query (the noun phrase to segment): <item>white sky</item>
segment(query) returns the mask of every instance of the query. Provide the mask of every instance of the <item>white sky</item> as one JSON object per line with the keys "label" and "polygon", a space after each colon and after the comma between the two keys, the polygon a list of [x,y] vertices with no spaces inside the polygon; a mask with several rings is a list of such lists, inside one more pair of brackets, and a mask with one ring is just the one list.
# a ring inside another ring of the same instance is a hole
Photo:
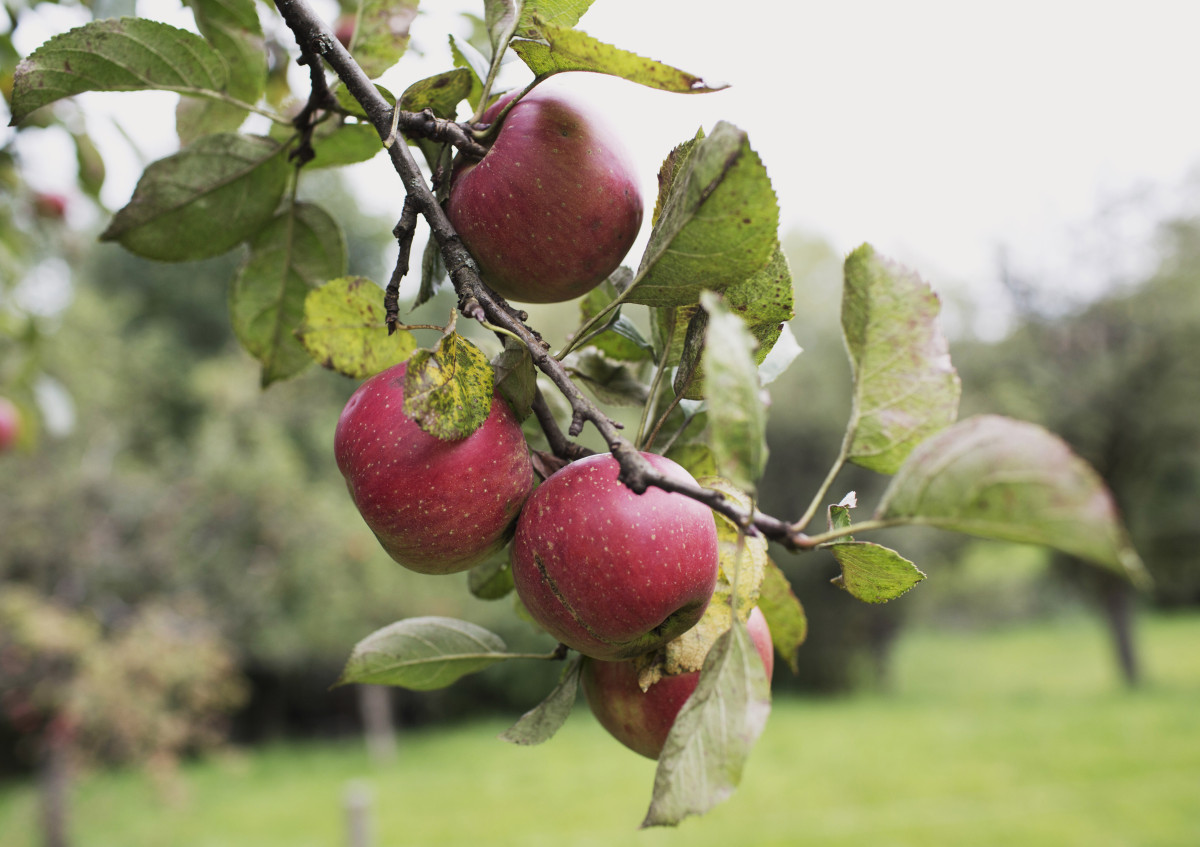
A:
{"label": "white sky", "polygon": [[[674,95],[587,73],[560,78],[618,120],[626,120],[648,203],[652,203],[659,161],[676,143],[724,118],[744,128],[766,164],[781,204],[783,227],[813,230],[844,252],[864,241],[920,270],[939,287],[969,288],[985,300],[996,297],[996,255],[1000,244],[1044,286],[1093,291],[1108,259],[1080,261],[1079,248],[1096,249],[1096,239],[1080,238],[1100,209],[1133,192],[1148,193],[1160,211],[1180,201],[1184,177],[1200,163],[1200,117],[1195,94],[1200,71],[1200,3],[1181,0],[974,3],[937,0],[812,2],[683,0],[598,0],[579,25],[593,36],[732,86],[714,95]],[[412,80],[450,67],[445,29],[458,26],[453,11],[482,9],[481,2],[427,1],[413,33],[425,56],[408,55],[383,81],[398,91]],[[1135,215],[1110,222],[1099,252],[1128,257],[1144,242],[1148,221]],[[166,109],[140,107],[150,122],[139,136],[148,154],[162,155],[172,127]],[[367,167],[357,182],[372,188],[366,207],[399,210],[399,195],[377,189],[385,177]],[[108,189],[119,206],[133,189],[131,177],[116,174]],[[142,12],[156,15],[175,3],[154,0]]]}

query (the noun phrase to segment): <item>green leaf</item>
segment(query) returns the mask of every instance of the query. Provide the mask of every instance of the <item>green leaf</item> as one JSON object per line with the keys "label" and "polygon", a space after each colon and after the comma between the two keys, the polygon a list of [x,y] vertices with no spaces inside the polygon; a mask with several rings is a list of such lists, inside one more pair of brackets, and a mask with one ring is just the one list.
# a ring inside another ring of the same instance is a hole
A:
{"label": "green leaf", "polygon": [[309,166],[314,168],[337,167],[368,161],[384,149],[380,138],[374,127],[366,123],[333,125],[327,130],[318,129],[313,138],[313,149],[315,156]]}
{"label": "green leaf", "polygon": [[435,350],[419,349],[409,358],[405,379],[403,411],[425,431],[443,440],[456,440],[467,437],[482,425],[490,413],[494,387],[494,373],[484,354],[467,339],[455,332],[448,332],[439,342]]}
{"label": "green leaf", "polygon": [[704,139],[705,135],[702,128],[697,131],[695,136],[677,145],[667,156],[660,167],[658,175],[658,184],[659,188],[651,221],[652,225],[656,225],[665,205],[670,197],[681,174],[685,172],[685,166],[691,154],[699,143]]}
{"label": "green leaf", "polygon": [[516,744],[527,746],[540,744],[550,739],[569,718],[576,700],[579,687],[582,656],[575,653],[564,668],[559,681],[549,695],[540,704],[524,714],[515,724],[498,737],[503,740]]}
{"label": "green leaf", "polygon": [[831,551],[842,570],[841,576],[834,578],[833,583],[861,601],[878,604],[901,596],[926,577],[913,563],[891,549],[868,542],[847,541],[826,545]]}
{"label": "green leaf", "polygon": [[175,110],[176,130],[181,146],[188,146],[204,136],[212,134],[235,132],[241,127],[249,114],[247,110],[223,101],[206,99],[184,97],[179,100]]}
{"label": "green leaf", "polygon": [[281,146],[266,137],[220,134],[206,136],[172,156],[156,161],[146,168],[129,203],[117,212],[100,239],[119,242],[130,251],[147,258],[168,261],[194,260],[220,255],[257,233],[272,217],[283,194],[289,170]]}
{"label": "green leaf", "polygon": [[361,0],[353,38],[350,45],[350,51],[369,79],[376,79],[396,64],[405,52],[410,40],[410,27],[417,14],[418,0]]}
{"label": "green leaf", "polygon": [[471,569],[468,573],[468,589],[473,596],[486,600],[494,600],[501,599],[511,593],[515,586],[507,553],[495,556]]}
{"label": "green leaf", "polygon": [[[722,514],[713,512],[717,528],[719,566],[717,583],[713,598],[713,602],[722,601],[728,606],[736,588],[736,606],[738,615],[743,621],[747,619],[753,607],[758,604],[760,592],[769,560],[767,539],[760,535],[746,535],[737,524]],[[729,481],[718,476],[701,478],[697,480],[704,488],[720,492],[725,495],[726,500],[749,512],[754,508],[753,500]]]}
{"label": "green leaf", "polygon": [[702,400],[704,396],[703,361],[708,329],[708,313],[702,308],[697,306],[680,308],[677,316],[678,326],[686,326],[679,363],[672,386],[674,392],[685,399]]}
{"label": "green leaf", "polygon": [[505,51],[517,28],[524,4],[521,0],[484,0],[485,14],[485,22],[490,44],[492,57],[497,57]]}
{"label": "green leaf", "polygon": [[325,211],[312,204],[297,204],[287,208],[270,222],[251,242],[249,255],[235,277],[230,294],[230,309],[233,328],[241,344],[263,365],[262,380],[264,386],[295,375],[311,364],[312,360],[296,335],[304,319],[307,294],[326,280],[344,274],[347,260],[345,241],[338,223]]}
{"label": "green leaf", "polygon": [[265,43],[254,0],[184,0],[193,10],[196,24],[201,33],[225,60],[228,70],[226,89],[231,95],[244,102],[255,103],[265,90],[268,69]]}
{"label": "green leaf", "polygon": [[765,467],[767,456],[765,436],[766,415],[759,389],[753,352],[755,342],[742,321],[726,307],[720,297],[709,291],[701,294],[701,304],[708,314],[704,390],[705,396],[721,398],[721,402],[709,406],[709,441],[720,475],[730,480],[740,489],[752,493]]}
{"label": "green leaf", "polygon": [[116,18],[94,21],[51,38],[16,66],[14,73],[11,103],[13,126],[23,120],[33,111],[49,103],[87,91],[123,91],[164,90],[187,94],[222,93],[227,83],[226,63],[205,39],[193,33],[154,21],[138,18]]}
{"label": "green leaf", "polygon": [[[228,70],[225,92],[242,102],[253,105],[264,93],[268,73],[266,47],[254,0],[186,0],[193,10],[197,26],[202,34],[224,59]],[[196,100],[183,98],[176,111],[177,130],[182,144],[187,145],[204,135],[237,130],[249,114],[247,109],[216,100]]]}
{"label": "green leaf", "polygon": [[472,109],[478,109],[483,93],[483,80],[487,75],[487,61],[466,41],[461,46],[451,34],[449,40],[453,62],[456,68],[467,70],[471,76],[471,87],[466,99]]}
{"label": "green leaf", "polygon": [[324,367],[355,379],[364,379],[408,358],[417,346],[412,333],[400,329],[389,336],[386,327],[382,289],[370,280],[362,277],[341,277],[308,291],[304,299],[303,320],[296,332],[296,336],[312,358]]}
{"label": "green leaf", "polygon": [[81,189],[94,199],[98,199],[106,176],[106,166],[102,156],[89,135],[85,133],[73,133],[72,137],[76,146],[76,159]]}
{"label": "green leaf", "polygon": [[[730,309],[741,317],[757,343],[754,355],[756,364],[762,364],[782,334],[785,323],[794,316],[794,298],[791,272],[782,249],[777,245],[775,252],[765,267],[747,279],[724,290],[723,296]],[[688,327],[674,386],[676,393],[693,400],[703,400],[703,364],[700,354],[703,348],[705,327],[702,310],[694,305],[679,308],[678,320]]]}
{"label": "green leaf", "polygon": [[668,736],[656,770],[652,800],[642,827],[675,825],[690,815],[701,815],[729,797],[740,782],[745,763],[753,746],[764,727],[770,712],[770,691],[765,669],[744,623],[735,619],[731,628],[716,642],[706,658],[697,687],[680,711]]}
{"label": "green leaf", "polygon": [[697,303],[701,289],[720,291],[743,281],[762,270],[776,250],[778,241],[779,209],[771,183],[757,154],[750,147],[746,134],[729,123],[720,122],[713,132],[692,147],[673,179],[669,193],[651,233],[629,301],[654,306],[685,306]]}
{"label": "green leaf", "polygon": [[401,620],[377,631],[361,641],[355,646],[337,685],[355,683],[388,685],[423,691],[445,688],[463,676],[510,658],[504,641],[497,635],[472,623],[445,617],[428,616]]}
{"label": "green leaf", "polygon": [[703,476],[717,476],[718,472],[711,448],[705,444],[697,443],[685,443],[672,446],[664,455],[683,467],[694,477],[699,478]]}
{"label": "green leaf", "polygon": [[[587,343],[611,359],[632,362],[644,361],[653,357],[653,348],[633,321],[621,314],[619,305],[607,314],[604,324],[595,328],[598,334]],[[632,271],[622,266],[607,280],[580,299],[581,325],[585,324],[603,311],[632,280]]]}
{"label": "green leaf", "polygon": [[937,323],[940,304],[936,295],[917,275],[878,256],[868,244],[852,252],[845,261],[845,283],[842,307],[842,327],[851,362],[854,382],[853,410],[848,431],[849,461],[884,474],[894,474],[914,447],[926,438],[955,422],[961,390],[960,380],[950,361],[948,344]]}
{"label": "green leaf", "polygon": [[[344,85],[337,84],[331,87],[339,106],[349,115],[363,121],[368,121],[364,108],[355,98]],[[396,105],[396,98],[388,89],[375,83],[375,88],[378,94],[391,106]]]}
{"label": "green leaf", "polygon": [[529,417],[537,389],[537,370],[526,346],[513,338],[505,335],[503,351],[492,361],[496,382],[496,387],[512,408],[518,419],[522,421]]}
{"label": "green leaf", "polygon": [[454,119],[457,113],[457,105],[469,96],[472,88],[472,72],[464,68],[457,68],[421,80],[409,86],[403,93],[400,100],[401,108],[406,111],[419,112],[429,108],[439,118]]}
{"label": "green leaf", "polygon": [[[452,120],[457,118],[457,105],[469,96],[473,88],[473,75],[468,69],[459,68],[417,81],[401,94],[400,105],[404,111],[421,112],[427,109],[440,118]],[[447,145],[443,142],[425,138],[416,137],[408,140],[420,148],[430,166],[431,172],[436,172],[439,162]],[[447,166],[451,157],[447,156]]]}
{"label": "green leaf", "polygon": [[776,563],[769,560],[759,597],[758,605],[767,621],[775,650],[789,666],[793,673],[799,673],[798,650],[807,637],[808,625],[805,613],[800,602],[796,597],[786,576]]}
{"label": "green leaf", "polygon": [[681,70],[602,42],[579,30],[555,25],[539,18],[534,24],[542,40],[513,40],[510,46],[538,78],[544,78],[557,73],[571,71],[595,72],[615,76],[656,89],[680,93],[700,93],[720,90],[728,86],[722,84],[710,85],[701,78]]}
{"label": "green leaf", "polygon": [[[852,524],[852,520],[849,509],[853,507],[854,503],[848,504],[844,501],[836,505],[832,505],[828,507],[828,515],[827,524],[830,531],[842,529],[849,529]],[[849,540],[849,536],[845,537]]]}
{"label": "green leaf", "polygon": [[981,415],[964,420],[930,438],[913,451],[885,492],[875,517],[938,527],[981,537],[1044,545],[1111,569],[1141,583],[1146,579],[1144,567],[1128,538],[1111,493],[1098,474],[1059,437],[1034,424],[993,415]]}
{"label": "green leaf", "polygon": [[441,283],[448,279],[448,275],[444,263],[440,248],[435,238],[428,238],[422,256],[422,272],[419,290],[411,308],[415,310],[433,298],[436,294]]}
{"label": "green leaf", "polygon": [[570,354],[563,363],[573,378],[587,387],[601,403],[623,406],[636,407],[644,406],[649,398],[649,388],[627,364],[610,361],[597,351],[587,349]]}
{"label": "green leaf", "polygon": [[523,37],[532,38],[540,37],[541,27],[547,24],[560,28],[573,28],[595,0],[525,0],[516,32]]}

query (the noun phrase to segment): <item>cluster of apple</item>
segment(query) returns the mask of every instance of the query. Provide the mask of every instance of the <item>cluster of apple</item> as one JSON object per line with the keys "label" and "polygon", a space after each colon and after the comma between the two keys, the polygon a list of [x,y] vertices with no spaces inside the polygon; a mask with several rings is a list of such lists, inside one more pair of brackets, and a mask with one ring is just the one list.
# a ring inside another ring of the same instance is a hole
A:
{"label": "cluster of apple", "polygon": [[[348,401],[335,430],[336,460],[359,511],[386,551],[403,566],[425,574],[448,574],[472,568],[510,545],[511,571],[518,597],[531,617],[556,639],[586,657],[582,671],[585,694],[597,718],[619,740],[646,757],[657,758],[677,713],[697,684],[698,670],[663,675],[646,689],[645,659],[692,629],[703,617],[719,584],[720,558],[715,513],[694,499],[652,487],[639,496],[618,481],[618,461],[609,453],[573,461],[538,484],[520,422],[498,391],[485,422],[468,437],[449,442],[427,433],[403,411],[406,364],[401,363],[366,380]],[[484,159],[455,167],[445,210],[493,290],[520,302],[560,302],[582,295],[610,276],[631,246],[642,221],[642,205],[632,166],[619,144],[594,117],[560,97],[534,91],[510,107]],[[747,623],[769,674],[772,664],[770,635],[757,609]],[[661,455],[646,453],[650,465],[668,477],[692,480],[687,470]],[[496,120],[512,98],[505,98],[485,112],[484,123]]]}

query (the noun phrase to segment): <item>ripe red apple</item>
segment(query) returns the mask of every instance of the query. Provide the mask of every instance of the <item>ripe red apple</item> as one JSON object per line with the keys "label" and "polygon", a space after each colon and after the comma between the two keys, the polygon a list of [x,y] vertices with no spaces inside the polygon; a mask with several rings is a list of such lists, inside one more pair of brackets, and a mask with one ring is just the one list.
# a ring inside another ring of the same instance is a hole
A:
{"label": "ripe red apple", "polygon": [[[715,520],[710,509],[692,498],[651,487],[638,496],[618,480],[619,466],[612,454],[598,454],[573,462],[550,476],[531,496],[519,518],[512,551],[512,571],[518,595],[532,617],[554,637],[585,655],[610,660],[630,658],[655,649],[691,628],[703,614],[714,591],[718,568],[718,546]],[[643,454],[653,467],[669,477],[690,481],[688,471],[661,455]]]}
{"label": "ripe red apple", "polygon": [[352,40],[356,29],[356,15],[347,13],[339,16],[336,21],[334,27],[334,34],[343,47],[349,49]]}
{"label": "ripe red apple", "polygon": [[[559,95],[536,90],[520,100],[507,114],[487,154],[478,162],[463,162],[454,169],[446,210],[450,220],[480,266],[485,281],[500,294],[515,301],[538,303],[563,302],[588,292],[614,272],[630,248],[641,225],[643,209],[633,166],[621,143],[596,117]],[[495,120],[511,95],[487,109],[483,122]]]}
{"label": "ripe red apple", "polygon": [[68,199],[64,195],[56,193],[36,193],[33,199],[34,208],[37,215],[43,219],[52,220],[64,220],[68,206]]}
{"label": "ripe red apple", "polygon": [[0,452],[6,451],[14,445],[20,435],[21,423],[21,415],[15,404],[5,397],[0,397]]}
{"label": "ripe red apple", "polygon": [[335,457],[359,512],[387,552],[399,563],[420,573],[441,574],[464,570],[488,557],[507,543],[513,523],[533,487],[533,471],[528,449],[516,417],[500,395],[494,393],[490,414],[480,428],[462,440],[444,441],[424,431],[403,412],[405,366],[404,362],[367,379],[351,397],[339,418],[335,434]]}
{"label": "ripe red apple", "polygon": [[[582,680],[585,696],[597,720],[621,743],[638,753],[652,759],[657,759],[661,753],[667,736],[680,710],[697,686],[700,671],[662,677],[643,693],[638,684],[638,669],[635,661],[607,662],[588,658],[582,666]],[[769,682],[773,675],[774,657],[770,632],[761,610],[755,606],[748,617],[747,628],[763,662]]]}

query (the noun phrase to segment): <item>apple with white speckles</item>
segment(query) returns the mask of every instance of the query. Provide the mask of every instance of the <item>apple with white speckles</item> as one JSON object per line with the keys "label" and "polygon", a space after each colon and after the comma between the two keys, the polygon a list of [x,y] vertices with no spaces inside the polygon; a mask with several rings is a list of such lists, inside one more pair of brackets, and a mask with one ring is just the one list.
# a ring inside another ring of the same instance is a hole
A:
{"label": "apple with white speckles", "polygon": [[[500,294],[515,301],[535,303],[561,302],[583,295],[607,278],[619,265],[633,243],[642,223],[643,207],[634,168],[619,139],[602,122],[579,105],[558,94],[537,89],[517,102],[505,117],[487,154],[477,162],[460,159],[454,170],[445,212],[479,265],[485,282]],[[501,99],[483,114],[485,124],[496,119],[511,97]]]}
{"label": "apple with white speckles", "polygon": [[[691,628],[703,614],[714,591],[718,568],[718,545],[715,519],[710,509],[692,498],[653,487],[637,495],[618,480],[619,464],[612,454],[598,454],[573,462],[550,476],[530,497],[518,521],[512,552],[512,571],[517,593],[531,616],[553,636],[586,656],[612,660],[630,658],[653,650]],[[685,469],[661,455],[644,453],[653,468],[669,478],[693,480]]]}
{"label": "apple with white speckles", "polygon": [[[638,753],[652,759],[658,759],[668,734],[681,708],[694,691],[699,680],[700,671],[664,676],[643,692],[639,686],[637,664],[633,661],[611,662],[589,659],[582,666],[582,683],[585,696],[593,713],[602,726],[621,743]],[[746,623],[748,631],[762,661],[769,682],[773,675],[774,657],[771,636],[765,617],[756,606],[750,613]]]}
{"label": "apple with white speckles", "polygon": [[491,411],[482,426],[463,440],[442,440],[424,431],[403,410],[406,366],[403,362],[366,380],[352,396],[341,413],[335,432],[335,457],[355,504],[366,523],[392,558],[411,570],[432,575],[463,571],[487,558],[506,544],[520,509],[534,487],[534,477],[528,449],[516,417],[499,393],[493,395]]}

